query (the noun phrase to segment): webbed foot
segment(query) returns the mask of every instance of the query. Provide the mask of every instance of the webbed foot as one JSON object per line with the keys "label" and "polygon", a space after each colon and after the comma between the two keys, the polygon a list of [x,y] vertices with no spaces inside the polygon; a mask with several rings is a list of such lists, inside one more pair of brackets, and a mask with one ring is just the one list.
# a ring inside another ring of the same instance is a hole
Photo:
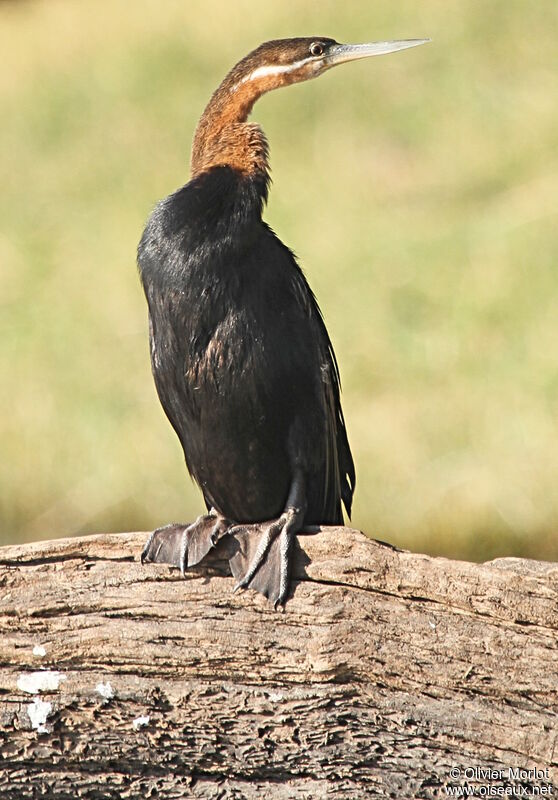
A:
{"label": "webbed foot", "polygon": [[237,526],[230,529],[229,533],[237,542],[239,546],[237,551],[230,559],[231,570],[237,582],[234,590],[249,588],[256,590],[269,599],[276,609],[285,604],[289,592],[291,559],[293,542],[303,523],[303,511],[290,507],[278,519],[263,523]]}
{"label": "webbed foot", "polygon": [[206,515],[202,515],[192,524],[172,523],[157,529],[151,533],[145,545],[141,555],[141,563],[152,562],[170,564],[179,568],[184,576],[188,567],[198,564],[227,532],[232,524],[213,509]]}

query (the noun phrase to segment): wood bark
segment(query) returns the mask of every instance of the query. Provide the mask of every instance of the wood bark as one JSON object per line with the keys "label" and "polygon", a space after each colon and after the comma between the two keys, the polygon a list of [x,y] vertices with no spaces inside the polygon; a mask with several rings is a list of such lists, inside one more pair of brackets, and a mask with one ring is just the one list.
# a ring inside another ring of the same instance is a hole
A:
{"label": "wood bark", "polygon": [[446,797],[453,787],[469,787],[482,796],[540,796],[558,795],[558,565],[510,558],[479,565],[402,552],[347,528],[326,528],[298,539],[292,596],[284,613],[277,613],[264,598],[251,592],[233,594],[227,561],[219,551],[184,580],[173,567],[138,563],[145,533],[101,535],[0,548],[0,797],[9,800],[43,797],[134,798],[423,798]]}

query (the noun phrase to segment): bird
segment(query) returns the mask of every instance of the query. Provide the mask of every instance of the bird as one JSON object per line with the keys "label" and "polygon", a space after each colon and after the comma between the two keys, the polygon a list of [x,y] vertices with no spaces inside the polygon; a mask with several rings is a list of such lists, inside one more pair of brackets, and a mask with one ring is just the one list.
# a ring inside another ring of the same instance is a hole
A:
{"label": "bird", "polygon": [[155,205],[138,246],[138,269],[148,305],[151,367],[160,402],[181,443],[189,473],[201,489],[207,510],[193,523],[170,523],[150,533],[140,560],[174,564],[185,573],[226,537],[236,545],[230,551],[230,566],[238,589],[252,588],[271,600],[275,608],[284,607],[289,594],[293,541],[308,526],[343,525],[343,507],[350,518],[356,476],[341,405],[339,367],[318,303],[292,251],[278,237],[262,217],[270,186],[269,147],[261,126],[248,120],[256,101],[265,93],[317,77],[338,64],[422,45],[429,39],[417,39],[342,45],[330,37],[312,36],[266,41],[239,61],[223,79],[204,110],[194,134],[189,182]]}

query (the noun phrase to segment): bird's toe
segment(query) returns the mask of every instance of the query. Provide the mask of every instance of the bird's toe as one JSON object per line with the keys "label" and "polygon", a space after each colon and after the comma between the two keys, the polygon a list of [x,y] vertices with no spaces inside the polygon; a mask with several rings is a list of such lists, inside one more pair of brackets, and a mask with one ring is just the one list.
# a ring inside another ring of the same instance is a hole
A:
{"label": "bird's toe", "polygon": [[187,568],[200,563],[207,554],[217,545],[219,541],[227,532],[230,525],[229,521],[216,514],[201,515],[194,523],[189,524],[177,523],[172,523],[154,531],[149,537],[141,555],[141,563],[152,562],[169,564],[178,567],[184,575]]}
{"label": "bird's toe", "polygon": [[249,588],[262,594],[278,609],[283,607],[288,597],[290,565],[289,556],[285,557],[284,532],[280,519],[270,523],[236,526],[229,531],[231,538],[235,540],[237,546],[229,561],[233,577],[237,580],[233,592]]}
{"label": "bird's toe", "polygon": [[182,539],[184,531],[187,526],[175,523],[172,523],[155,530],[151,533],[147,540],[141,555],[141,564],[148,562],[170,564],[181,568]]}

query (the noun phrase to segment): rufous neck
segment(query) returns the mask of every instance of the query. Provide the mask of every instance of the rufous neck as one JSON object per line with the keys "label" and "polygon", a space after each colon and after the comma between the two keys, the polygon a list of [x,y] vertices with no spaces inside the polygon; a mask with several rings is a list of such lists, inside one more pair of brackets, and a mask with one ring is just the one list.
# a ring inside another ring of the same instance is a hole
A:
{"label": "rufous neck", "polygon": [[251,81],[231,83],[228,75],[213,95],[199,121],[194,137],[191,159],[191,172],[194,177],[215,166],[228,166],[243,173],[268,175],[269,168],[267,139],[258,124],[247,122],[254,104],[266,89]]}

